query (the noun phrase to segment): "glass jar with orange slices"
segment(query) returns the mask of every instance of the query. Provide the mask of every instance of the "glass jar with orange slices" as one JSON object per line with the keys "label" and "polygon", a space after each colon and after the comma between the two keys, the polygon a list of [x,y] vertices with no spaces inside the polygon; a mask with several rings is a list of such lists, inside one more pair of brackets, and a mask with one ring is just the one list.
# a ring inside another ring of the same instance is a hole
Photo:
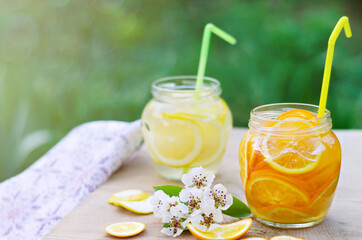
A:
{"label": "glass jar with orange slices", "polygon": [[341,158],[341,149],[338,139],[331,130],[331,122],[330,113],[327,109],[323,118],[317,118],[318,106],[303,104],[271,104],[258,107],[252,110],[249,125],[249,130],[241,140],[239,151],[240,174],[246,197],[250,208],[255,218],[262,223],[272,226],[284,228],[297,228],[313,226],[323,221],[330,207],[337,184],[340,170]]}
{"label": "glass jar with orange slices", "polygon": [[180,180],[182,175],[192,168],[202,166],[208,173],[216,173],[222,159],[232,126],[232,119],[230,111],[227,105],[220,97],[221,90],[220,84],[217,80],[205,77],[203,83],[201,90],[195,90],[196,77],[192,76],[180,76],[166,78],[155,81],[152,85],[152,92],[153,98],[146,106],[142,115],[142,128],[145,142],[149,151],[157,172],[164,178],[172,180]]}

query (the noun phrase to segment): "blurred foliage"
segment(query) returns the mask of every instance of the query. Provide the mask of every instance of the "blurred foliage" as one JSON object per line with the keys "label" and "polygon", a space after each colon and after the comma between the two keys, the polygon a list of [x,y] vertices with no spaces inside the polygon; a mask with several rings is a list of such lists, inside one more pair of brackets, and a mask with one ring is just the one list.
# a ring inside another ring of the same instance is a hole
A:
{"label": "blurred foliage", "polygon": [[335,24],[342,15],[350,16],[353,37],[347,40],[342,34],[337,42],[327,108],[331,110],[335,128],[362,128],[362,72],[361,17],[358,11],[361,7],[360,1],[305,1],[289,0],[241,1],[211,0],[205,1],[157,0],[153,1],[69,0],[6,0],[1,2],[0,11],[0,158],[0,181],[15,174],[32,163],[74,127],[84,122],[102,119],[108,119],[129,121],[139,118],[144,105],[151,98],[150,83],[160,77],[176,75],[196,75],[202,31],[205,24],[211,22],[229,32],[239,40],[237,46],[231,46],[214,36],[212,40],[207,70],[207,75],[220,79],[223,91],[222,96],[228,103],[233,113],[235,126],[247,126],[250,110],[257,105],[278,102],[300,102],[318,104],[328,38]]}

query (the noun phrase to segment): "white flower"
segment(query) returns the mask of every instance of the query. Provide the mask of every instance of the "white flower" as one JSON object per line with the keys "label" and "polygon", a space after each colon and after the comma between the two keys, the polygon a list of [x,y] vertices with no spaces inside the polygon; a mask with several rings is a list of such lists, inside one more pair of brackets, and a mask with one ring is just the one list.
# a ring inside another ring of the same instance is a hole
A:
{"label": "white flower", "polygon": [[210,187],[215,177],[216,176],[212,174],[206,175],[205,170],[201,167],[197,167],[199,168],[195,168],[191,169],[189,174],[185,174],[183,175],[181,180],[185,185],[186,188],[190,188],[195,187],[199,189],[205,188],[206,187]]}
{"label": "white flower", "polygon": [[162,218],[161,217],[163,216],[164,204],[169,202],[170,201],[170,197],[161,190],[157,190],[159,191],[156,191],[152,199],[151,198],[151,203],[153,206],[153,210],[154,216]]}
{"label": "white flower", "polygon": [[217,224],[222,222],[223,218],[221,211],[222,210],[218,210],[213,207],[209,206],[208,206],[204,208],[203,208],[201,212],[198,214],[190,218],[191,223],[198,229],[201,231],[205,232],[213,229],[219,225]]}
{"label": "white flower", "polygon": [[205,196],[205,195],[208,196],[208,194],[204,194],[204,192],[202,189],[192,188],[190,189],[184,189],[180,192],[179,196],[180,200],[181,201],[187,204],[187,213],[193,216],[197,214],[203,206],[209,202],[204,200]]}
{"label": "white flower", "polygon": [[179,197],[176,197],[174,196],[165,201],[162,207],[161,213],[162,215],[162,222],[168,222],[171,214],[171,210],[174,208],[176,208],[175,210],[179,211],[183,213],[187,213],[188,212],[188,208],[185,204],[181,203]]}
{"label": "white flower", "polygon": [[167,226],[162,229],[161,233],[167,234],[166,235],[175,237],[180,235],[183,231],[185,229],[186,225],[189,221],[185,216],[180,210],[178,207],[171,207],[170,209],[170,213],[167,218],[166,216],[163,220],[167,223]]}
{"label": "white flower", "polygon": [[229,208],[232,204],[233,203],[233,199],[231,194],[227,194],[227,189],[222,184],[218,184],[213,187],[213,190],[210,189],[204,190],[208,192],[208,197],[214,199],[214,204],[215,208],[221,210],[225,210]]}

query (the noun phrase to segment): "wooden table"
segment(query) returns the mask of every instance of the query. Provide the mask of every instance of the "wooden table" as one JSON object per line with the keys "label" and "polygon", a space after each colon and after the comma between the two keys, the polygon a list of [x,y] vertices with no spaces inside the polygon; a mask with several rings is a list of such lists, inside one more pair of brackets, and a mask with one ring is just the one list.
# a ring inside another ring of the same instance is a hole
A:
{"label": "wooden table", "polygon": [[[116,239],[106,234],[103,227],[112,223],[124,221],[138,221],[146,223],[146,230],[132,239],[164,239],[169,237],[160,233],[162,226],[160,220],[150,215],[139,215],[119,207],[109,205],[106,200],[114,193],[121,190],[136,188],[152,193],[152,186],[175,183],[163,179],[156,174],[147,151],[144,146],[132,162],[122,167],[103,185],[95,191],[52,229],[43,239],[48,240],[56,240],[73,239],[82,240],[105,239]],[[340,179],[334,200],[328,215],[324,222],[312,228],[293,230],[286,230],[269,227],[254,221],[246,236],[262,236],[268,238],[275,235],[286,234],[300,237],[310,240],[316,239],[337,240],[341,239],[352,240],[362,239],[362,130],[335,130],[342,146],[342,165]],[[215,180],[216,183],[223,183],[233,195],[245,201],[240,181],[238,161],[238,145],[246,129],[233,129],[219,174]],[[176,239],[195,239],[190,233],[186,232]]]}

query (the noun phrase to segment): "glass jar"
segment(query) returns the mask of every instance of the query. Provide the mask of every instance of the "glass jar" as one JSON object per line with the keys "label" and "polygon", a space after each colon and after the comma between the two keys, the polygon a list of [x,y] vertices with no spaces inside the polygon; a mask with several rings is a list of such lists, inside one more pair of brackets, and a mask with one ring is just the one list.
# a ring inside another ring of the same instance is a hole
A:
{"label": "glass jar", "polygon": [[239,157],[240,173],[247,201],[254,216],[259,221],[267,225],[283,228],[299,228],[313,226],[323,221],[330,207],[338,181],[341,161],[341,150],[339,141],[331,130],[332,124],[329,111],[327,109],[323,118],[316,118],[318,106],[305,104],[279,103],[257,107],[251,111],[248,131],[241,140],[239,151]]}
{"label": "glass jar", "polygon": [[205,77],[203,83],[201,90],[195,90],[196,76],[179,76],[165,78],[155,81],[152,85],[152,91],[153,99],[145,106],[142,116],[142,127],[144,138],[156,170],[162,177],[172,180],[180,180],[183,173],[187,173],[190,168],[202,166],[209,173],[216,173],[222,160],[226,145],[232,126],[232,120],[231,113],[225,101],[220,98],[221,89],[220,84],[216,79]]}

